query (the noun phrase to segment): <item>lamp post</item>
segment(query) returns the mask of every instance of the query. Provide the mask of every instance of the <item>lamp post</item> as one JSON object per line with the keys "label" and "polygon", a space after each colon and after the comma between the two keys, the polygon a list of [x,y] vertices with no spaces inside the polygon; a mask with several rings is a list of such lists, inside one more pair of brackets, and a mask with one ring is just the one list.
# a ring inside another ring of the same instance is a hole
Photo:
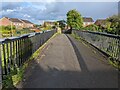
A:
{"label": "lamp post", "polygon": [[13,35],[12,25],[12,21],[11,24],[11,38]]}

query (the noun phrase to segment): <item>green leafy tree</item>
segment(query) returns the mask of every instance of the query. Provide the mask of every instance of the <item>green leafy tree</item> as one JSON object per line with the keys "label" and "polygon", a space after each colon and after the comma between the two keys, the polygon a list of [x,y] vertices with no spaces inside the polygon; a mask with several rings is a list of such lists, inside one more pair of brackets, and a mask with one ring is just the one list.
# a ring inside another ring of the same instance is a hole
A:
{"label": "green leafy tree", "polygon": [[106,31],[113,34],[119,34],[120,36],[120,16],[118,15],[114,15],[108,18],[107,19],[107,20],[110,24],[111,25],[107,27],[111,28]]}
{"label": "green leafy tree", "polygon": [[83,20],[81,14],[76,10],[74,9],[67,12],[67,23],[70,27],[72,29],[73,28],[78,29],[82,28],[83,22]]}
{"label": "green leafy tree", "polygon": [[98,31],[98,26],[94,24],[92,24],[87,26],[83,29],[93,31]]}
{"label": "green leafy tree", "polygon": [[58,22],[55,22],[54,25],[56,29],[59,25]]}
{"label": "green leafy tree", "polygon": [[8,25],[10,26],[0,26],[0,33],[2,33],[2,35],[8,34],[7,35],[9,34],[10,36],[13,30],[15,31],[16,27],[15,29],[15,26],[12,26]]}

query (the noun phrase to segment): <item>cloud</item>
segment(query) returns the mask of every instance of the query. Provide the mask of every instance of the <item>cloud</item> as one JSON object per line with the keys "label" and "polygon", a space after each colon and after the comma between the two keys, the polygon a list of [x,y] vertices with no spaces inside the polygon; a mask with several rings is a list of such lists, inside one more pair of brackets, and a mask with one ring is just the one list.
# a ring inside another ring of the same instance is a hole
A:
{"label": "cloud", "polygon": [[118,2],[120,0],[3,0],[5,1],[0,1],[1,2],[25,2],[23,1],[30,2],[45,2],[49,3],[56,2]]}
{"label": "cloud", "polygon": [[25,13],[24,18],[30,18],[31,16],[30,17],[27,13],[26,15]]}
{"label": "cloud", "polygon": [[118,3],[116,2],[110,2],[112,3],[105,2],[107,3],[103,2],[100,3],[96,2],[90,2],[92,3],[84,2],[52,2],[56,0],[49,0],[51,1],[41,2],[11,2],[7,3],[9,2],[0,3],[0,6],[2,3],[2,10],[0,10],[0,16],[6,16],[16,18],[26,19],[32,21],[34,23],[38,23],[39,25],[39,23],[44,21],[45,20],[55,20],[66,19],[66,14],[69,10],[73,9],[77,9],[82,15],[82,16],[86,16],[93,17],[93,19],[101,18],[105,18],[114,14],[117,14],[118,7],[117,6]]}

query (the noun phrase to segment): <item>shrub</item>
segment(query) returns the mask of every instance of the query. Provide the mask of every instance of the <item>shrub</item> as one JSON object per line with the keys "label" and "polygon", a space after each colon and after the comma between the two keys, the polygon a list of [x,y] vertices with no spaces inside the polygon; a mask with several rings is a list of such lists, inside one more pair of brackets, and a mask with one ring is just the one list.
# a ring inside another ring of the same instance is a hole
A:
{"label": "shrub", "polygon": [[98,31],[98,26],[94,24],[90,25],[89,25],[84,28],[86,30],[94,31]]}

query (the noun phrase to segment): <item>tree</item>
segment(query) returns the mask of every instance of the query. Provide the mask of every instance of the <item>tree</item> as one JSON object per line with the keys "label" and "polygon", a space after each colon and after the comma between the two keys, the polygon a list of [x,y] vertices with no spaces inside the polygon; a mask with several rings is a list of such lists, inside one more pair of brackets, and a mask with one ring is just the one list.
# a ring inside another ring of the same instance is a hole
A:
{"label": "tree", "polygon": [[82,28],[83,22],[83,20],[81,14],[76,10],[74,9],[67,12],[67,24],[71,27],[69,28],[73,29],[71,28],[78,29]]}
{"label": "tree", "polygon": [[83,29],[93,31],[98,31],[98,26],[94,24],[92,24],[87,26]]}
{"label": "tree", "polygon": [[111,28],[106,31],[113,34],[119,34],[120,36],[120,16],[118,15],[114,15],[112,16],[108,18],[107,17],[107,21],[110,23],[110,27],[108,24],[108,27]]}
{"label": "tree", "polygon": [[36,24],[35,23],[34,27],[39,28],[41,27],[41,23],[40,25]]}

